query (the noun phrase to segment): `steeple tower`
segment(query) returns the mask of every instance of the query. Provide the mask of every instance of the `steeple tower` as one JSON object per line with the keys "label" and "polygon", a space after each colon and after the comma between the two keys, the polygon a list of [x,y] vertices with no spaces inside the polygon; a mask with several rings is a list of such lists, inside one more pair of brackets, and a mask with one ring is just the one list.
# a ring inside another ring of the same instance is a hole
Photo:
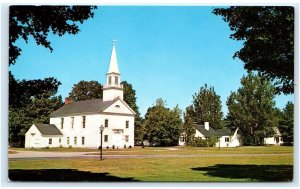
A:
{"label": "steeple tower", "polygon": [[121,79],[120,77],[121,75],[118,68],[116,52],[115,45],[116,41],[114,39],[113,41],[112,51],[111,55],[109,67],[107,74],[106,83],[103,88],[103,101],[109,101],[114,99],[118,97],[122,99],[123,99],[123,86],[119,83],[121,83]]}

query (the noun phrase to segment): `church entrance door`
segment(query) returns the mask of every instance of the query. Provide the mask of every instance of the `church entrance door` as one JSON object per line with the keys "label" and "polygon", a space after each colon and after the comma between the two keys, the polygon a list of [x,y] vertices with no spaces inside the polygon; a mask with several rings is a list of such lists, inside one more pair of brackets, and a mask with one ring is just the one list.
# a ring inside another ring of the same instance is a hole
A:
{"label": "church entrance door", "polygon": [[114,146],[119,148],[122,147],[123,143],[123,136],[122,132],[123,134],[122,130],[115,130],[113,131],[113,135],[112,139],[113,145],[116,145]]}

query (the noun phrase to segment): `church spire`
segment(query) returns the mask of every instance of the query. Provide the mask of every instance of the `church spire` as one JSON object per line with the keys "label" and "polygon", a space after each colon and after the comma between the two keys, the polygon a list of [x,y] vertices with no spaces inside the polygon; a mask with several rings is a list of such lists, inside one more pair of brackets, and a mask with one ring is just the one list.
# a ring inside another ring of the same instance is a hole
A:
{"label": "church spire", "polygon": [[115,46],[116,40],[113,40],[112,52],[111,55],[108,72],[107,71],[106,77],[107,75],[106,82],[106,83],[103,88],[103,101],[108,101],[112,100],[116,98],[120,98],[123,99],[123,86],[121,83],[121,75],[118,68],[116,52]]}
{"label": "church spire", "polygon": [[116,51],[115,48],[116,40],[113,40],[113,44],[111,56],[110,60],[109,69],[107,73],[108,74],[113,73],[120,74],[119,71],[117,61]]}

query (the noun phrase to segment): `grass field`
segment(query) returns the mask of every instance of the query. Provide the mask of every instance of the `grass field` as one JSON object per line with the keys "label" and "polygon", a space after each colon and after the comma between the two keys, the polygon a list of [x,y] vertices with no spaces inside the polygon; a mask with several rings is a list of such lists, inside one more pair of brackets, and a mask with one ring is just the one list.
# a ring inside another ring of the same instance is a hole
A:
{"label": "grass field", "polygon": [[[146,148],[137,147],[129,149],[109,149],[103,148],[103,152],[108,155],[119,154],[134,155],[138,155],[143,154],[141,155],[162,154],[166,155],[168,154],[172,155],[173,154],[233,154],[231,153],[238,154],[262,154],[285,153],[293,153],[293,147],[287,146],[266,146],[254,147],[248,146],[250,147],[225,148],[207,147],[144,147]],[[28,149],[24,148],[12,148],[9,150],[14,152],[19,151],[30,151],[53,152],[94,152],[96,153],[100,151],[98,149],[78,148],[43,148],[39,149],[31,148]]]}
{"label": "grass field", "polygon": [[[9,160],[9,176],[11,180],[40,181],[138,181],[187,181],[210,182],[250,182],[273,181],[291,181],[293,178],[293,147],[244,147],[227,149],[203,148],[191,148],[185,147],[178,150],[171,150],[168,148],[140,148],[119,150],[121,155],[125,150],[127,154],[189,154],[225,154],[229,153],[242,154],[273,154],[269,156],[231,156],[193,157],[185,158],[181,157],[163,158],[142,158],[136,159],[132,158],[120,159],[107,159],[100,161],[97,159],[50,159],[22,160]],[[109,150],[103,153],[117,153]],[[286,154],[291,153],[291,155],[283,155]]]}

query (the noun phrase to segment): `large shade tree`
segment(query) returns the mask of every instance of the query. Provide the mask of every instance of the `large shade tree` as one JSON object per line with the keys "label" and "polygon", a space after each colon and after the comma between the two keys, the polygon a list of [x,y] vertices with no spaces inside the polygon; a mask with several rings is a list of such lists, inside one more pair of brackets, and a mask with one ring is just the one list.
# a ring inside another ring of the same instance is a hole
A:
{"label": "large shade tree", "polygon": [[216,93],[213,87],[208,87],[206,83],[205,85],[200,88],[199,92],[194,94],[193,97],[192,106],[190,106],[187,110],[188,113],[190,117],[192,117],[193,121],[198,123],[199,124],[204,124],[204,122],[210,122],[210,126],[215,129],[217,129],[221,128],[221,120],[223,116],[221,109],[222,108],[221,103],[220,96],[216,94]]}
{"label": "large shade tree", "polygon": [[294,141],[294,105],[292,102],[288,102],[282,112],[281,117],[279,124],[279,129],[283,137],[284,141],[285,142],[290,143]]}
{"label": "large shade tree", "polygon": [[80,31],[78,24],[81,23],[94,16],[93,9],[97,8],[94,6],[29,6],[31,5],[25,6],[10,6],[9,15],[9,64],[15,64],[17,59],[21,54],[22,49],[16,44],[17,40],[21,38],[27,43],[30,37],[32,37],[37,45],[41,45],[49,49],[52,53],[53,49],[50,42],[48,39],[49,32],[55,35],[61,36],[65,34],[76,34]]}
{"label": "large shade tree", "polygon": [[169,145],[176,145],[178,144],[178,140],[182,130],[182,128],[181,111],[179,110],[178,106],[175,107],[171,110],[165,107],[165,102],[161,99],[157,99],[156,104],[148,109],[145,118],[144,122],[145,136],[144,138],[148,140],[151,146],[152,145],[160,145],[164,146]]}
{"label": "large shade tree", "polygon": [[243,144],[248,145],[259,145],[263,144],[265,137],[272,136],[274,133],[274,127],[278,126],[278,121],[275,110],[275,101],[274,103],[275,91],[274,86],[268,80],[261,77],[257,76],[252,73],[250,73],[241,79],[241,87],[235,92],[231,93],[227,100],[228,111],[227,120],[229,126],[234,128],[239,127],[243,134]]}
{"label": "large shade tree", "polygon": [[98,99],[102,98],[103,94],[103,88],[101,84],[99,82],[95,81],[85,81],[83,80],[74,85],[70,93],[69,92],[69,97],[74,101],[78,102],[79,101],[89,100],[94,99]]}
{"label": "large shade tree", "polygon": [[16,80],[10,72],[9,77],[9,130],[9,142],[11,146],[15,146],[20,147],[24,145],[25,134],[29,128],[33,123],[49,123],[49,115],[63,105],[62,101],[61,96],[56,96],[57,91],[60,84],[61,83],[54,78],[50,78],[31,80]]}
{"label": "large shade tree", "polygon": [[288,6],[232,6],[228,8],[217,8],[213,10],[214,14],[222,16],[224,21],[228,22],[230,28],[234,33],[230,35],[230,38],[240,41],[243,41],[243,47],[232,56],[240,59],[244,62],[244,68],[249,71],[256,71],[261,75],[273,81],[273,83],[276,87],[276,93],[290,94],[294,92],[294,7]]}

